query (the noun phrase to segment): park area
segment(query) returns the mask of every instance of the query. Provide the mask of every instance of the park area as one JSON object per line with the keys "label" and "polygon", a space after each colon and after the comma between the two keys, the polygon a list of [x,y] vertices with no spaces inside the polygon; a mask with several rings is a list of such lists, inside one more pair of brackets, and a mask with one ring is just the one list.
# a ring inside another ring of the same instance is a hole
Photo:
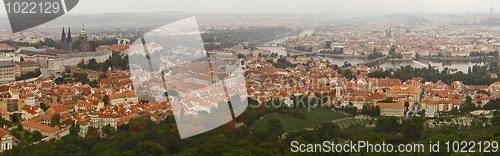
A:
{"label": "park area", "polygon": [[[321,123],[339,119],[349,117],[349,116],[344,114],[340,112],[332,111],[331,109],[319,108],[310,108],[310,110],[307,108],[301,108],[303,109],[287,110],[287,114],[280,113],[276,113],[270,114],[266,116],[254,126],[255,129],[259,129],[266,130],[266,124],[270,119],[275,118],[279,120],[283,126],[285,133],[306,128],[314,128]],[[290,112],[297,111],[301,113],[305,116],[305,120],[304,120],[290,116]]]}

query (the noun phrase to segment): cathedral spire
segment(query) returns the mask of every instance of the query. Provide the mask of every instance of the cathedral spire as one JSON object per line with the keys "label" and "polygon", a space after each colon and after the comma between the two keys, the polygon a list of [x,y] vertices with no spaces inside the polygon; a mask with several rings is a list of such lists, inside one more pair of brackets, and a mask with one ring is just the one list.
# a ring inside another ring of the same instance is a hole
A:
{"label": "cathedral spire", "polygon": [[72,39],[70,28],[69,26],[68,31],[68,33],[66,41],[67,43],[66,50],[70,51],[74,50],[72,48],[72,42],[73,44]]}
{"label": "cathedral spire", "polygon": [[65,29],[63,25],[62,34],[64,37],[65,35]]}
{"label": "cathedral spire", "polygon": [[61,40],[61,44],[60,42],[61,46],[60,44],[62,50],[66,50],[66,36],[64,28],[64,26],[63,25]]}
{"label": "cathedral spire", "polygon": [[84,26],[84,24],[82,24],[82,29],[80,33],[80,35],[85,35],[86,34]]}

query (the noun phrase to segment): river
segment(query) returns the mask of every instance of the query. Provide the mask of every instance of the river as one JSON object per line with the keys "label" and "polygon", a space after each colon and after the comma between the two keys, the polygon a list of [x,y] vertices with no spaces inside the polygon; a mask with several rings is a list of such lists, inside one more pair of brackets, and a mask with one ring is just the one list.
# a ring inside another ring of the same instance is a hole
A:
{"label": "river", "polygon": [[[450,69],[456,69],[465,73],[469,72],[468,71],[468,67],[471,67],[475,65],[485,65],[481,62],[459,61],[436,61],[420,60],[416,60],[408,61],[389,61],[379,65],[379,67],[384,69],[391,68],[393,69],[398,68],[401,66],[405,66],[409,65],[416,68],[428,67],[429,64],[437,69],[442,70],[446,67]],[[345,61],[351,64],[355,65],[363,62],[367,60],[366,58],[334,58],[330,57],[310,56],[314,59],[320,58],[324,60],[329,60],[332,64],[343,65]],[[287,56],[287,51],[279,47],[257,47],[257,48],[271,51],[280,55]],[[266,43],[280,43],[286,40],[292,36],[287,36],[285,37],[268,42]],[[314,31],[306,30],[299,35],[309,35]]]}

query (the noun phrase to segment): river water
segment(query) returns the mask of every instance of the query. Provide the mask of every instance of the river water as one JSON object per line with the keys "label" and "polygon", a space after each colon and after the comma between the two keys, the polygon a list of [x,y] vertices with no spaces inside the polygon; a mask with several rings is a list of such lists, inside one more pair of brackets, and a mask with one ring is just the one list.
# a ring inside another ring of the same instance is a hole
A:
{"label": "river water", "polygon": [[[468,67],[471,67],[475,65],[485,65],[481,62],[459,61],[439,61],[417,60],[410,61],[389,61],[379,65],[379,67],[385,69],[389,68],[391,69],[400,68],[400,66],[405,66],[409,65],[416,68],[428,67],[429,64],[434,67],[442,70],[446,67],[450,69],[456,69],[465,73],[469,72],[468,71]],[[334,58],[330,57],[310,56],[314,59],[320,58],[324,60],[328,60],[332,63],[340,66],[347,62],[354,65],[368,60],[365,58]],[[287,51],[279,47],[257,47],[257,48],[271,51],[280,55],[287,56]],[[268,42],[269,43],[280,43],[288,39],[290,36],[278,39]],[[299,35],[310,35],[313,31],[306,30]]]}

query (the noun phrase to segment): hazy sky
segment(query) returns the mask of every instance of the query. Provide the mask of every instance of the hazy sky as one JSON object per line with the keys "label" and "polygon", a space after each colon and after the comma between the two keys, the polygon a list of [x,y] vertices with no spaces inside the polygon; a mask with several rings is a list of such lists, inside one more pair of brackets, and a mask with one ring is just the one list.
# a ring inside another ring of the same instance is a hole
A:
{"label": "hazy sky", "polygon": [[[69,13],[103,13],[126,12],[151,12],[172,11],[195,12],[251,13],[301,12],[317,12],[350,13],[357,12],[370,13],[465,13],[468,11],[471,13],[488,13],[492,5],[494,13],[500,13],[500,0],[493,1],[489,0],[80,0],[79,4]],[[5,9],[0,9],[0,13],[5,14]]]}

